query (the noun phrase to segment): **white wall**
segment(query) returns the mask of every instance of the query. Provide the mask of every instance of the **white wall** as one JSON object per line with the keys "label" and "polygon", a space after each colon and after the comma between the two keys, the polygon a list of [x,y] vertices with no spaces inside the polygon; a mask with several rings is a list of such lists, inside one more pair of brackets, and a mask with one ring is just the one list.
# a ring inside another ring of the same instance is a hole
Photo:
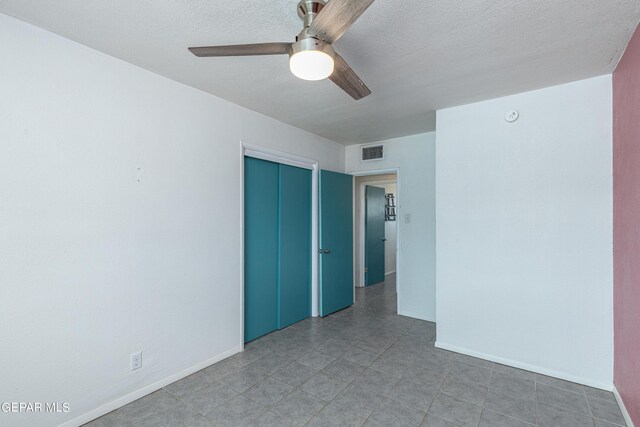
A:
{"label": "white wall", "polygon": [[[397,264],[398,296],[398,311],[403,315],[431,321],[435,321],[435,133],[427,133],[385,141],[385,159],[381,161],[360,163],[360,145],[348,146],[346,150],[346,171],[350,173],[365,171],[399,168],[398,179],[398,194],[399,200],[397,228],[399,235],[399,246]],[[407,224],[404,217],[408,213],[412,220]]]}
{"label": "white wall", "polygon": [[[35,401],[70,402],[70,414],[1,414],[0,425],[54,425],[71,419],[150,385],[146,393],[170,379],[238,350],[240,343],[240,175],[241,157],[240,140],[319,160],[322,168],[344,171],[344,147],[115,59],[6,16],[0,14],[0,56],[2,60],[0,88],[0,322],[3,349],[0,353],[0,388],[3,401]],[[143,369],[129,372],[129,353],[143,349]],[[138,182],[137,167],[142,167],[142,180]],[[124,403],[139,395],[133,394],[119,402]]]}
{"label": "white wall", "polygon": [[[437,115],[437,343],[443,347],[601,387],[611,387],[612,381],[612,95],[610,75],[565,85],[440,111]],[[504,120],[505,113],[512,109],[520,110],[520,119],[511,125]]]}

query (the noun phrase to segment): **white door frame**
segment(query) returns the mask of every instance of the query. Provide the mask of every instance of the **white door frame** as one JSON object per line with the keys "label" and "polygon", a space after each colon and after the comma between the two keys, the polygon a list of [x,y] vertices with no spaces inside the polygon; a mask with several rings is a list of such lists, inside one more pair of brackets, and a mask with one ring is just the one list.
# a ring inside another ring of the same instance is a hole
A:
{"label": "white door frame", "polygon": [[311,231],[311,314],[313,318],[319,316],[318,303],[319,299],[318,264],[317,248],[318,244],[318,223],[319,219],[318,215],[319,197],[318,187],[319,177],[319,162],[316,160],[240,141],[240,210],[242,217],[240,228],[240,343],[244,349],[244,157],[246,156],[301,168],[312,170]]}
{"label": "white door frame", "polygon": [[[401,173],[400,168],[389,168],[384,169],[361,171],[352,171],[347,173],[356,177],[390,174],[396,174],[397,196],[396,218],[400,218],[400,213],[402,201],[401,196]],[[402,289],[401,280],[400,256],[401,246],[401,221],[397,220],[396,223],[396,284],[398,299],[397,307],[401,298],[401,293]],[[359,253],[360,257],[360,262],[358,266],[360,277],[357,285],[364,285],[364,209],[360,209],[360,218],[354,218],[354,231],[355,229],[355,222],[359,220],[361,233],[359,237],[360,247]],[[375,182],[391,182],[389,181],[376,181],[361,183],[360,188],[355,188],[355,179],[354,182],[354,213],[355,211],[355,197],[360,197],[361,207],[364,207],[364,185],[374,185]],[[356,265],[356,255],[354,251],[353,265]],[[355,248],[356,237],[354,232],[353,242]],[[355,268],[354,273],[353,282],[356,283],[355,276]]]}

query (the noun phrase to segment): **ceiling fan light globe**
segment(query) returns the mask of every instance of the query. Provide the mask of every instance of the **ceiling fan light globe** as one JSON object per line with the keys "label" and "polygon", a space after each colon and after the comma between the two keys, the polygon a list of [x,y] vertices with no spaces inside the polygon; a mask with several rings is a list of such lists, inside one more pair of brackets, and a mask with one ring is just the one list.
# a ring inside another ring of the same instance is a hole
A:
{"label": "ceiling fan light globe", "polygon": [[290,70],[295,76],[301,79],[311,81],[318,81],[328,78],[334,72],[334,61],[333,57],[323,51],[315,50],[309,50],[307,51],[301,51],[292,55],[290,59]]}

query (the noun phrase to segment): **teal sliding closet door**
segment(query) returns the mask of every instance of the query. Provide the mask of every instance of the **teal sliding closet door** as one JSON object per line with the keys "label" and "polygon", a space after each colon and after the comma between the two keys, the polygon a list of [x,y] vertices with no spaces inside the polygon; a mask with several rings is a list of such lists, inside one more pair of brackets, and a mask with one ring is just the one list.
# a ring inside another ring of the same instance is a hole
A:
{"label": "teal sliding closet door", "polygon": [[244,239],[244,321],[245,343],[274,331],[287,327],[310,316],[311,312],[311,171],[245,156]]}
{"label": "teal sliding closet door", "polygon": [[279,231],[279,283],[280,287],[279,328],[284,328],[304,319],[311,315],[311,171],[299,168],[281,164],[279,180],[280,188]]}
{"label": "teal sliding closet door", "polygon": [[244,317],[245,343],[278,329],[278,259],[279,165],[268,161],[245,157],[244,222]]}

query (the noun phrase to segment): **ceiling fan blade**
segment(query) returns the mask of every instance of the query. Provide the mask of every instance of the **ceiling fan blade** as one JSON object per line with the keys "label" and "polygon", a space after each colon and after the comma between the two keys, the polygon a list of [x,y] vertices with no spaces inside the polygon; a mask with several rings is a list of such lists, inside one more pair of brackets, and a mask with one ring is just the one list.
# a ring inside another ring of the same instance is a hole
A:
{"label": "ceiling fan blade", "polygon": [[329,43],[333,43],[343,35],[375,0],[330,0],[317,16],[312,22],[308,29],[308,33]]}
{"label": "ceiling fan blade", "polygon": [[356,100],[362,99],[372,93],[369,89],[341,56],[336,53],[334,59],[334,73],[328,78],[331,80],[338,86],[353,98]]}
{"label": "ceiling fan blade", "polygon": [[198,57],[213,57],[236,56],[272,55],[288,54],[292,43],[261,43],[259,44],[229,45],[223,46],[189,47],[188,50]]}

